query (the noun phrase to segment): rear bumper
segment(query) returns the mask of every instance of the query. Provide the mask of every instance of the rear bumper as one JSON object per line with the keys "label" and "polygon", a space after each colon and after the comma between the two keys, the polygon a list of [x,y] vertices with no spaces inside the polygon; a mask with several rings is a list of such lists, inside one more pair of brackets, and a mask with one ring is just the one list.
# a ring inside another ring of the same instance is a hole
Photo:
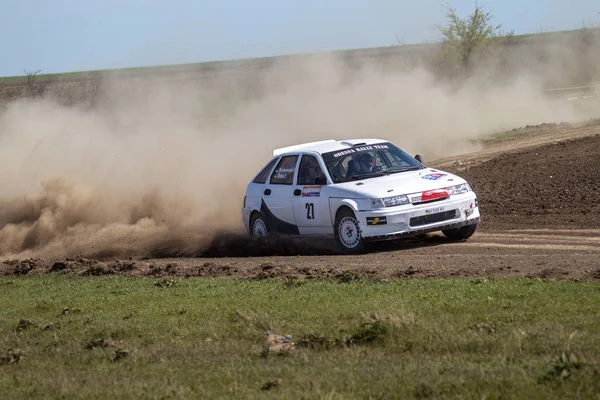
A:
{"label": "rear bumper", "polygon": [[411,205],[401,206],[391,210],[363,211],[358,213],[362,237],[366,240],[371,241],[388,240],[442,230],[459,228],[480,223],[479,209],[475,193],[470,192],[447,200],[415,206]]}
{"label": "rear bumper", "polygon": [[249,227],[250,221],[250,216],[252,211],[251,207],[247,207],[246,206],[242,207],[242,217],[244,225],[245,228],[247,233],[250,233],[250,225]]}

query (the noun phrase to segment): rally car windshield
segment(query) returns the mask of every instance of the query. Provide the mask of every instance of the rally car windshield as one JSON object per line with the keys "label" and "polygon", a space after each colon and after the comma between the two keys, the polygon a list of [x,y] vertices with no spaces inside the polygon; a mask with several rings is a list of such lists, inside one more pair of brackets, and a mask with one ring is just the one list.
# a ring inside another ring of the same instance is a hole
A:
{"label": "rally car windshield", "polygon": [[367,179],[379,176],[395,173],[400,173],[424,168],[425,167],[412,157],[388,141],[375,144],[369,145],[358,145],[351,148],[331,152],[323,153],[322,157],[334,183],[340,183],[354,180]]}

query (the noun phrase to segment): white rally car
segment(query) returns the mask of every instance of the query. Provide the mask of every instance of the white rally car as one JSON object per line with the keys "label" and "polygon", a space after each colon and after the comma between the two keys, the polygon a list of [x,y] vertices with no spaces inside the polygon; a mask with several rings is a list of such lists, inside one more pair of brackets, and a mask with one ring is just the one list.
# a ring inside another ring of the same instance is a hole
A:
{"label": "white rally car", "polygon": [[451,240],[463,240],[472,236],[480,220],[477,197],[465,180],[456,175],[426,167],[419,155],[413,157],[388,141],[378,139],[341,140],[328,140],[297,145],[274,150],[272,158],[247,186],[242,209],[243,220],[248,233],[253,236],[280,235],[324,236],[334,237],[340,249],[347,254],[363,251],[365,240],[383,240],[440,231]]}

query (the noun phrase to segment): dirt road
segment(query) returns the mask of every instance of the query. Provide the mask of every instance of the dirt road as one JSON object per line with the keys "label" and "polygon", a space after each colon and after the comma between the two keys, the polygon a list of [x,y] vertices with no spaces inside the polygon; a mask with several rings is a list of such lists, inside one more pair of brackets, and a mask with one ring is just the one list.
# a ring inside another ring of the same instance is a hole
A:
{"label": "dirt road", "polygon": [[357,276],[371,276],[381,278],[406,277],[529,277],[584,280],[600,280],[600,125],[592,124],[584,127],[553,125],[527,128],[524,135],[494,143],[480,153],[431,163],[435,167],[455,172],[468,179],[478,194],[483,220],[477,232],[468,242],[450,243],[440,234],[430,234],[424,239],[374,245],[370,253],[357,256],[333,255],[327,242],[293,241],[279,240],[260,244],[245,238],[227,236],[216,239],[211,247],[200,250],[191,257],[165,258],[173,255],[157,253],[161,258],[138,260],[67,260],[55,263],[42,260],[6,261],[0,265],[0,274],[36,274],[50,272],[97,275],[106,274],[120,274],[133,276],[242,277],[259,279],[272,277],[352,279]]}

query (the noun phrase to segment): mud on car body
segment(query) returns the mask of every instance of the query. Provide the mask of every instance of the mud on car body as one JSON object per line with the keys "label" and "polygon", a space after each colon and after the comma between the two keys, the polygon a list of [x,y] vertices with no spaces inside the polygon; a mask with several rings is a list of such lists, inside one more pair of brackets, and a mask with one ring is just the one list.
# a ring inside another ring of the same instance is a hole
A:
{"label": "mud on car body", "polygon": [[253,236],[278,235],[321,236],[334,237],[340,250],[346,253],[362,252],[366,241],[387,240],[441,230],[450,240],[464,240],[472,236],[480,220],[480,214],[476,195],[464,179],[456,175],[426,167],[421,156],[413,157],[389,141],[378,139],[328,140],[296,145],[274,150],[272,158],[258,173],[248,185],[243,202],[242,215],[247,232]]}

